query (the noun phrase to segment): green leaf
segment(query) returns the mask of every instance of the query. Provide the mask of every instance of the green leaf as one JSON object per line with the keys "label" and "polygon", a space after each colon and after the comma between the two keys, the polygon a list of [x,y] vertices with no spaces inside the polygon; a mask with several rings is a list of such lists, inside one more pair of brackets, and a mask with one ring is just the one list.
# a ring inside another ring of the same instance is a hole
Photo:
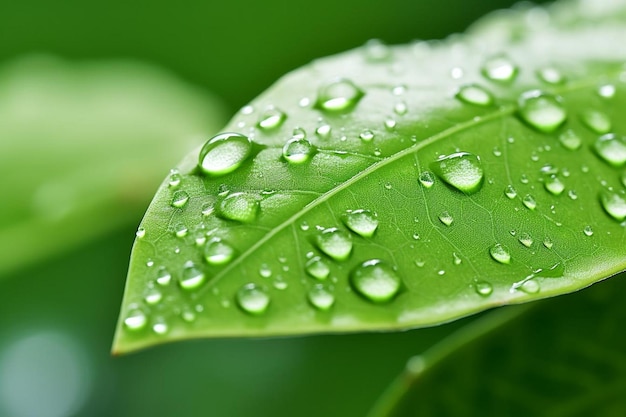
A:
{"label": "green leaf", "polygon": [[136,221],[162,176],[162,167],[172,163],[177,152],[197,146],[202,133],[216,129],[223,119],[221,111],[214,99],[160,70],[143,64],[128,62],[101,62],[74,64],[50,57],[39,56],[13,61],[0,67],[0,180],[4,196],[0,212],[0,277],[14,269],[52,255],[113,229]]}
{"label": "green leaf", "polygon": [[162,184],[142,224],[146,234],[135,242],[114,350],[122,353],[161,342],[198,337],[249,336],[401,329],[437,324],[503,304],[523,302],[576,290],[625,269],[624,177],[626,88],[623,63],[626,51],[615,48],[613,40],[625,38],[624,7],[617,10],[569,2],[546,9],[523,10],[488,19],[466,36],[394,47],[368,46],[316,62],[286,76],[233,119],[223,132],[180,163],[181,184]]}
{"label": "green leaf", "polygon": [[626,309],[621,299],[626,288],[625,274],[586,291],[542,303],[531,309],[510,308],[497,311],[467,326],[424,353],[411,359],[404,373],[394,382],[369,415],[373,417],[390,417],[448,415],[476,416],[493,415],[522,416],[574,416],[583,415],[606,416],[619,415],[626,408],[626,400],[623,395],[626,375],[626,338],[621,330],[626,319]]}

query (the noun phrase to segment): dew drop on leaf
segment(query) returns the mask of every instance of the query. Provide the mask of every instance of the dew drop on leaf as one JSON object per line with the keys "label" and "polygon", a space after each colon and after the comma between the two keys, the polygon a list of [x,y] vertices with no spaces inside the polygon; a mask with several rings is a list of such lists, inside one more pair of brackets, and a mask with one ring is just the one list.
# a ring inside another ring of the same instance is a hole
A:
{"label": "dew drop on leaf", "polygon": [[293,137],[284,145],[282,153],[284,158],[290,163],[295,164],[300,164],[306,162],[310,158],[312,154],[314,149],[310,142],[304,138]]}
{"label": "dew drop on leaf", "polygon": [[469,195],[479,191],[483,183],[484,174],[479,156],[466,152],[459,152],[446,156],[442,156],[436,161],[431,166],[436,175],[440,177],[443,181],[462,192]]}
{"label": "dew drop on leaf", "polygon": [[475,84],[468,84],[461,87],[460,88],[456,95],[457,98],[463,102],[474,105],[483,106],[489,106],[493,104],[494,100],[493,95],[485,88]]}
{"label": "dew drop on leaf", "polygon": [[249,223],[255,220],[258,214],[259,206],[258,196],[247,193],[235,193],[228,196],[221,201],[219,213],[223,218],[244,223]]}
{"label": "dew drop on leaf", "polygon": [[189,199],[189,195],[186,191],[182,190],[178,190],[173,193],[173,194],[171,202],[171,206],[176,208],[180,208],[184,207],[187,203]]}
{"label": "dew drop on leaf", "polygon": [[616,220],[621,221],[626,219],[626,198],[623,193],[621,195],[615,192],[607,191],[603,191],[600,196],[601,203],[604,209],[610,216]]}
{"label": "dew drop on leaf", "polygon": [[427,188],[431,188],[433,186],[435,179],[433,175],[430,171],[425,171],[420,174],[419,179],[420,183],[425,187]]}
{"label": "dew drop on leaf", "polygon": [[366,129],[362,131],[359,136],[362,141],[368,142],[372,141],[374,137],[374,133],[370,130],[368,129]]}
{"label": "dew drop on leaf", "polygon": [[482,67],[482,73],[488,80],[499,82],[510,82],[514,80],[518,73],[518,68],[509,58],[503,55],[495,56],[487,60]]}
{"label": "dew drop on leaf", "polygon": [[156,277],[156,283],[162,286],[170,285],[168,284],[170,283],[172,277],[169,271],[164,267],[162,267],[158,269]]}
{"label": "dew drop on leaf", "polygon": [[360,89],[351,81],[346,79],[341,78],[330,82],[319,89],[316,107],[323,111],[334,113],[349,111],[353,109],[364,96],[364,92]]}
{"label": "dew drop on leaf", "polygon": [[531,236],[527,233],[522,233],[518,238],[519,242],[526,247],[531,247],[533,243],[533,240]]}
{"label": "dew drop on leaf", "polygon": [[498,262],[504,264],[509,264],[511,260],[511,256],[507,248],[502,245],[502,244],[498,243],[491,247],[489,251],[492,258]]}
{"label": "dew drop on leaf", "polygon": [[540,286],[538,282],[534,279],[528,279],[523,282],[519,287],[520,290],[528,294],[535,294],[539,292],[540,288]]}
{"label": "dew drop on leaf", "polygon": [[545,237],[543,241],[543,245],[548,249],[550,249],[552,248],[554,244],[551,238],[549,237]]}
{"label": "dew drop on leaf", "polygon": [[147,290],[144,296],[144,300],[147,304],[152,305],[154,305],[158,303],[162,300],[163,295],[162,294],[159,290],[155,288],[152,288]]}
{"label": "dew drop on leaf", "polygon": [[488,282],[486,281],[476,281],[474,285],[475,290],[477,294],[483,297],[486,297],[492,294],[493,290],[493,286]]}
{"label": "dew drop on leaf", "polygon": [[311,304],[317,309],[324,311],[329,310],[333,305],[335,301],[335,298],[332,292],[325,286],[321,284],[317,284],[308,291],[308,299]]}
{"label": "dew drop on leaf", "polygon": [[332,129],[330,125],[324,123],[317,127],[316,132],[316,133],[320,138],[325,139],[329,137],[331,133]]}
{"label": "dew drop on leaf", "polygon": [[606,113],[596,110],[587,110],[581,114],[581,119],[584,125],[588,128],[595,133],[599,134],[603,134],[608,133],[611,129],[612,125],[611,121],[609,117]]}
{"label": "dew drop on leaf", "polygon": [[594,232],[591,226],[588,225],[584,227],[583,232],[585,235],[590,237],[591,236],[595,233]]}
{"label": "dew drop on leaf", "polygon": [[536,201],[532,195],[528,194],[523,197],[522,201],[525,207],[526,207],[531,210],[533,210],[535,209],[537,205]]}
{"label": "dew drop on leaf", "polygon": [[308,260],[305,266],[305,270],[310,276],[319,280],[324,280],[329,277],[330,272],[330,268],[319,256],[315,256]]}
{"label": "dew drop on leaf", "polygon": [[559,141],[566,149],[571,150],[576,150],[580,148],[582,144],[582,140],[576,132],[570,129],[566,130],[566,131],[559,135]]}
{"label": "dew drop on leaf", "polygon": [[180,276],[179,283],[180,287],[186,290],[192,290],[197,288],[203,284],[205,280],[205,275],[193,262],[189,261],[185,265]]}
{"label": "dew drop on leaf", "polygon": [[369,210],[361,209],[356,210],[351,210],[345,213],[342,217],[344,224],[353,232],[363,237],[372,237],[379,225],[376,215]]}
{"label": "dew drop on leaf", "polygon": [[141,227],[139,227],[136,232],[136,237],[139,239],[141,239],[145,237],[146,232],[145,228]]}
{"label": "dew drop on leaf", "polygon": [[400,290],[401,280],[393,268],[381,260],[373,259],[362,263],[355,268],[351,274],[351,283],[356,292],[368,300],[377,303],[382,303],[390,301]]}
{"label": "dew drop on leaf", "polygon": [[265,130],[270,130],[275,129],[279,127],[283,124],[287,117],[287,115],[282,111],[272,106],[270,106],[261,114],[257,125],[260,129]]}
{"label": "dew drop on leaf", "polygon": [[261,315],[266,311],[270,303],[270,297],[264,289],[252,283],[249,283],[240,288],[236,295],[236,299],[237,303],[242,310],[253,315]]}
{"label": "dew drop on leaf", "polygon": [[613,98],[615,96],[616,90],[615,86],[611,84],[604,84],[606,85],[602,85],[598,88],[597,93],[600,97],[607,99]]}
{"label": "dew drop on leaf", "polygon": [[565,186],[561,180],[554,174],[545,179],[544,185],[545,189],[549,192],[554,195],[560,195],[565,190]]}
{"label": "dew drop on leaf", "polygon": [[617,167],[623,166],[626,162],[626,138],[610,133],[599,137],[594,144],[594,148],[599,157],[611,165]]}
{"label": "dew drop on leaf", "polygon": [[567,113],[559,98],[555,96],[537,90],[533,90],[524,93],[520,96],[519,103],[519,115],[526,123],[540,132],[551,133],[561,126],[567,118]]}
{"label": "dew drop on leaf", "polygon": [[226,264],[232,260],[236,251],[229,245],[219,238],[215,237],[207,242],[204,248],[204,257],[208,264],[213,265],[222,265]]}
{"label": "dew drop on leaf", "polygon": [[223,133],[215,136],[204,144],[200,152],[199,157],[199,167],[202,172],[208,175],[215,176],[219,176],[227,174],[236,170],[250,156],[252,148],[249,138],[243,135],[236,133]]}
{"label": "dew drop on leaf", "polygon": [[407,113],[408,109],[406,103],[404,102],[399,102],[394,105],[394,112],[399,115],[403,115]]}
{"label": "dew drop on leaf", "polygon": [[316,236],[316,244],[321,251],[334,260],[341,261],[347,260],[351,253],[353,245],[352,240],[349,234],[334,227],[325,229]]}
{"label": "dew drop on leaf", "polygon": [[504,192],[506,196],[510,199],[514,199],[517,195],[517,191],[515,189],[512,185],[507,185]]}
{"label": "dew drop on leaf", "polygon": [[366,60],[370,62],[381,62],[388,61],[391,56],[391,49],[385,44],[381,41],[377,39],[371,39],[365,43],[363,50]]}
{"label": "dew drop on leaf", "polygon": [[553,67],[545,67],[537,70],[537,77],[542,81],[548,84],[555,85],[563,84],[565,82],[565,78],[559,70]]}
{"label": "dew drop on leaf", "polygon": [[438,217],[441,222],[442,223],[447,226],[451,226],[454,221],[454,219],[447,210],[438,215]]}
{"label": "dew drop on leaf", "polygon": [[184,224],[180,223],[177,223],[174,228],[174,232],[175,236],[180,238],[185,237],[188,233],[188,229]]}
{"label": "dew drop on leaf", "polygon": [[147,317],[145,313],[139,308],[133,308],[129,310],[129,311],[124,320],[124,325],[128,330],[135,331],[139,330],[145,327],[147,321]]}
{"label": "dew drop on leaf", "polygon": [[169,330],[169,328],[166,321],[162,318],[156,318],[152,325],[152,329],[155,334],[160,335],[165,335]]}
{"label": "dew drop on leaf", "polygon": [[180,174],[177,170],[172,170],[172,174],[171,172],[168,182],[168,185],[170,188],[174,188],[178,187],[181,183],[182,182],[182,178]]}

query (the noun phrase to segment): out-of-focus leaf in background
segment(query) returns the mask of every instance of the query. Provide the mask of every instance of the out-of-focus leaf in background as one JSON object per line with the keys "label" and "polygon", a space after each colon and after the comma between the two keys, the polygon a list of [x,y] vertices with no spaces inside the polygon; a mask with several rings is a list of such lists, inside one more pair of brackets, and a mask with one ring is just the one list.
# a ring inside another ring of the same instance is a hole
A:
{"label": "out-of-focus leaf in background", "polygon": [[50,57],[34,56],[5,64],[0,67],[0,187],[4,196],[0,211],[0,278],[8,271],[50,256],[126,224],[138,222],[147,200],[162,177],[164,168],[173,165],[181,148],[191,149],[223,123],[225,115],[217,101],[201,89],[188,85],[165,71],[143,64],[122,61],[112,62],[74,63]]}

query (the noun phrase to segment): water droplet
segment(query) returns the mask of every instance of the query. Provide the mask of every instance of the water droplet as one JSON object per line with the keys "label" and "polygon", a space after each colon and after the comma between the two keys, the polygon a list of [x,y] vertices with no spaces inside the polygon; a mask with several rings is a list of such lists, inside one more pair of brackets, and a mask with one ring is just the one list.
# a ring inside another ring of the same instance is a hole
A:
{"label": "water droplet", "polygon": [[578,196],[575,190],[569,190],[568,193],[568,197],[573,200],[579,199],[578,198]]}
{"label": "water droplet", "polygon": [[540,288],[540,286],[538,282],[534,279],[528,279],[523,282],[519,287],[520,290],[528,294],[535,294],[539,292]]}
{"label": "water droplet", "polygon": [[277,276],[272,285],[275,288],[278,290],[284,290],[288,288],[288,284],[286,281],[285,282],[281,276]]}
{"label": "water droplet", "polygon": [[524,196],[522,200],[523,203],[528,209],[533,210],[535,209],[537,205],[536,201],[532,195],[528,194]]}
{"label": "water droplet", "polygon": [[305,139],[306,137],[306,131],[303,129],[305,128],[297,127],[293,130],[292,134],[292,138],[301,139]]}
{"label": "water droplet", "polygon": [[158,303],[162,300],[163,296],[161,292],[155,288],[150,288],[152,289],[148,289],[144,296],[144,299],[146,303],[150,305],[154,305]]}
{"label": "water droplet", "polygon": [[512,185],[508,185],[505,189],[504,193],[509,199],[513,199],[517,196],[517,192],[513,186]]}
{"label": "water droplet", "polygon": [[494,98],[492,94],[486,89],[478,85],[474,84],[468,84],[461,87],[457,93],[456,97],[463,102],[470,104],[481,106],[489,106],[493,104]]}
{"label": "water droplet", "polygon": [[610,216],[619,221],[626,219],[626,198],[623,193],[621,195],[615,192],[605,191],[600,194],[600,198],[602,205],[604,209]]}
{"label": "water droplet", "polygon": [[475,290],[477,294],[481,296],[486,297],[492,294],[493,292],[493,287],[489,282],[485,281],[476,281],[474,285]]}
{"label": "water droplet", "polygon": [[615,96],[616,90],[615,86],[611,84],[605,84],[607,85],[603,85],[598,88],[597,93],[600,97],[607,99],[613,98]]}
{"label": "water droplet", "polygon": [[323,311],[329,310],[333,305],[335,301],[335,298],[332,292],[323,285],[321,284],[317,284],[309,290],[308,295],[308,299],[311,304],[316,308]]}
{"label": "water droplet", "polygon": [[388,46],[378,39],[371,39],[365,43],[364,48],[365,57],[367,61],[372,62],[381,62],[386,61],[390,58],[391,54],[391,50]]}
{"label": "water droplet", "polygon": [[169,328],[167,324],[163,318],[157,318],[154,322],[152,326],[152,329],[155,334],[159,335],[163,335],[167,333],[169,329]]}
{"label": "water droplet", "polygon": [[376,259],[364,262],[353,270],[351,276],[351,283],[356,292],[357,292],[370,301],[380,303],[389,301],[399,292],[401,284],[401,280],[391,266],[380,260]]}
{"label": "water droplet", "polygon": [[549,192],[554,195],[559,195],[564,191],[565,187],[565,186],[557,176],[553,174],[554,175],[551,175],[547,178],[546,179],[544,183],[545,189]]}
{"label": "water droplet", "polygon": [[179,223],[174,226],[174,232],[175,236],[180,238],[185,237],[188,233],[188,228],[184,225],[185,224]]}
{"label": "water droplet", "polygon": [[332,129],[330,125],[326,124],[322,124],[316,128],[316,133],[320,138],[325,139],[329,137],[331,133]]}
{"label": "water droplet", "polygon": [[500,263],[505,264],[509,264],[511,260],[511,256],[507,248],[498,243],[490,248],[490,254],[493,259]]}
{"label": "water droplet", "polygon": [[575,150],[579,149],[582,144],[581,138],[572,130],[568,129],[559,136],[559,140],[562,145],[567,149],[571,150]]}
{"label": "water droplet", "polygon": [[431,166],[434,172],[444,181],[453,187],[466,194],[470,195],[480,190],[484,178],[484,174],[479,156],[466,152],[459,152],[446,156],[442,156],[436,161]]}
{"label": "water droplet", "polygon": [[405,94],[407,89],[405,85],[397,85],[392,88],[392,94],[396,96],[400,96],[404,94]]}
{"label": "water droplet", "polygon": [[137,229],[136,236],[139,240],[140,239],[144,238],[146,233],[146,232],[145,228],[141,227],[140,227]]}
{"label": "water droplet", "polygon": [[612,125],[611,121],[609,117],[606,113],[600,111],[594,110],[587,110],[581,114],[581,119],[584,125],[594,132],[600,134],[608,133],[611,129]]}
{"label": "water droplet", "polygon": [[172,277],[170,273],[165,267],[161,267],[157,272],[156,279],[157,284],[164,286],[169,285],[170,282]]}
{"label": "water droplet", "polygon": [[207,262],[211,265],[223,265],[231,261],[235,254],[235,250],[229,245],[219,238],[215,237],[208,241],[204,248],[204,256]]}
{"label": "water droplet", "polygon": [[548,249],[550,249],[552,248],[554,244],[551,238],[549,237],[545,237],[543,241],[543,245]]}
{"label": "water droplet", "polygon": [[395,104],[394,108],[394,112],[399,115],[403,115],[407,113],[408,109],[406,103],[404,102],[399,102]]}
{"label": "water droplet", "polygon": [[518,73],[518,68],[509,58],[503,55],[499,55],[491,58],[486,61],[482,68],[483,75],[490,80],[498,82],[510,82],[514,80]]}
{"label": "water droplet", "polygon": [[250,314],[259,315],[265,313],[270,303],[270,297],[264,289],[252,283],[250,283],[243,286],[237,293],[236,300],[241,309]]}
{"label": "water droplet", "polygon": [[248,137],[237,133],[223,133],[215,136],[204,144],[200,152],[199,161],[199,169],[206,174],[214,176],[221,176],[232,172],[239,168],[242,164],[251,154],[252,146]]}
{"label": "water droplet", "polygon": [[319,249],[334,260],[341,261],[347,260],[351,253],[353,245],[352,240],[349,234],[336,228],[327,228],[317,235],[316,242]]}
{"label": "water droplet", "polygon": [[364,96],[364,92],[357,87],[352,81],[340,78],[329,83],[319,89],[316,107],[324,111],[336,113],[352,110],[362,98]]}
{"label": "water droplet", "polygon": [[246,193],[234,193],[222,200],[220,204],[220,214],[223,218],[244,223],[250,223],[256,219],[259,209],[259,204],[258,197],[254,195]]}
{"label": "water droplet", "polygon": [[366,142],[370,142],[373,138],[374,140],[374,132],[368,129],[364,129],[359,136],[362,140]]}
{"label": "water droplet", "polygon": [[384,186],[385,189],[390,190],[393,188],[392,184],[390,183],[385,183]]}
{"label": "water droplet", "polygon": [[537,75],[540,80],[548,84],[555,85],[561,84],[565,82],[565,78],[560,71],[553,67],[546,67],[538,70]]}
{"label": "water droplet", "polygon": [[330,272],[330,268],[319,256],[315,256],[307,261],[305,268],[306,272],[311,276],[319,280],[325,280],[329,276]]}
{"label": "water droplet", "polygon": [[363,237],[371,237],[375,232],[379,223],[375,214],[368,210],[360,209],[356,210],[350,210],[343,215],[342,219],[345,225],[353,232]]}
{"label": "water droplet", "polygon": [[463,77],[464,73],[463,69],[459,67],[455,67],[450,70],[450,75],[452,79],[459,79]]}
{"label": "water droplet", "polygon": [[419,179],[420,183],[425,187],[427,188],[431,188],[433,186],[435,179],[433,175],[430,171],[425,171],[420,174]]}
{"label": "water droplet", "polygon": [[499,147],[497,147],[497,146],[493,148],[493,155],[497,157],[500,157],[502,154],[502,152]]}
{"label": "water droplet", "polygon": [[626,138],[617,136],[611,133],[599,137],[594,144],[594,148],[597,154],[605,161],[611,165],[617,167],[623,166],[626,162]]}
{"label": "water droplet", "polygon": [[518,238],[519,242],[526,247],[530,248],[532,246],[533,242],[533,240],[531,236],[527,233],[522,233]]}
{"label": "water droplet", "polygon": [[558,129],[567,117],[567,113],[561,102],[560,98],[537,90],[534,90],[523,93],[520,97],[519,102],[519,115],[524,121],[532,127],[541,132],[550,133]]}
{"label": "water droplet", "polygon": [[180,208],[184,207],[187,203],[189,199],[189,195],[186,191],[180,190],[176,190],[173,194],[171,202],[171,206],[175,207],[176,208]]}
{"label": "water droplet", "polygon": [[592,236],[594,232],[591,226],[588,225],[584,227],[583,232],[586,236]]}
{"label": "water droplet", "polygon": [[445,211],[438,215],[439,220],[445,225],[447,226],[451,226],[451,225],[454,221],[453,217],[450,215],[448,211]]}
{"label": "water droplet", "polygon": [[311,156],[314,150],[314,148],[308,140],[301,138],[294,137],[285,143],[283,150],[283,157],[289,162],[293,164],[300,164],[306,162]]}
{"label": "water droplet", "polygon": [[462,259],[455,253],[453,253],[453,261],[454,265],[460,265],[462,263]]}
{"label": "water droplet", "polygon": [[188,290],[196,289],[205,282],[205,274],[192,262],[187,262],[183,269],[180,277],[179,284],[183,289]]}
{"label": "water droplet", "polygon": [[182,177],[177,170],[172,170],[168,181],[168,185],[170,188],[174,188],[178,187],[181,183],[182,181]]}
{"label": "water droplet", "polygon": [[147,318],[145,313],[141,309],[137,308],[133,308],[129,310],[129,311],[124,320],[124,324],[126,328],[132,331],[136,331],[144,328],[147,322]]}
{"label": "water droplet", "polygon": [[253,113],[254,111],[254,107],[250,105],[245,105],[247,106],[242,107],[240,111],[243,115],[249,115]]}
{"label": "water droplet", "polygon": [[389,131],[393,131],[396,127],[397,123],[395,119],[391,118],[387,118],[384,122],[384,124],[385,128]]}
{"label": "water droplet", "polygon": [[182,319],[187,322],[190,323],[196,320],[196,313],[188,307],[184,307],[180,314]]}

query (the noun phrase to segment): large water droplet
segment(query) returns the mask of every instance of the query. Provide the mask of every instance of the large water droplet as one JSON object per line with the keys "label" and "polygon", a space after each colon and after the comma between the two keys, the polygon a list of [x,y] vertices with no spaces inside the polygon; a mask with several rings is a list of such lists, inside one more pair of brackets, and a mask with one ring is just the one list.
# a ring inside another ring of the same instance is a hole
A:
{"label": "large water droplet", "polygon": [[379,223],[375,214],[368,210],[362,209],[350,210],[341,217],[345,225],[353,232],[363,237],[371,237],[375,232]]}
{"label": "large water droplet", "polygon": [[305,264],[305,269],[308,274],[314,278],[321,280],[325,280],[329,276],[330,272],[330,268],[319,256],[315,256],[307,261],[306,266]]}
{"label": "large water droplet", "polygon": [[537,75],[540,80],[548,84],[556,85],[561,84],[565,82],[565,78],[559,70],[553,67],[546,67],[538,70]]}
{"label": "large water droplet", "polygon": [[611,165],[618,167],[623,166],[626,162],[626,138],[611,133],[599,137],[594,144],[594,148],[597,154],[605,161]]}
{"label": "large water droplet", "polygon": [[345,79],[337,79],[327,84],[319,89],[316,107],[324,111],[331,112],[342,112],[352,110],[362,98],[364,96],[364,92],[357,87],[352,81]]}
{"label": "large water droplet", "polygon": [[199,160],[199,167],[201,171],[209,175],[216,176],[224,175],[234,171],[250,156],[252,148],[249,138],[243,135],[236,133],[223,133],[213,137],[207,142],[200,151]]}
{"label": "large water droplet", "polygon": [[133,308],[129,310],[129,311],[124,320],[124,326],[128,329],[132,331],[136,331],[144,328],[147,322],[147,317],[145,313],[139,308]]}
{"label": "large water droplet", "polygon": [[219,213],[223,218],[244,223],[250,223],[256,219],[259,209],[259,204],[258,197],[254,195],[246,193],[235,193],[228,196],[221,201]]}
{"label": "large water droplet", "polygon": [[469,195],[479,191],[483,183],[484,175],[479,156],[466,152],[459,152],[446,156],[442,156],[431,165],[434,172],[444,181],[453,187]]}
{"label": "large water droplet", "polygon": [[283,157],[289,162],[293,164],[300,164],[306,162],[310,158],[312,154],[314,149],[310,142],[307,139],[294,137],[285,143],[283,150]]}
{"label": "large water droplet", "polygon": [[486,61],[482,68],[483,75],[490,80],[498,82],[510,82],[514,80],[518,73],[518,68],[508,57],[501,55],[490,58]]}
{"label": "large water droplet", "polygon": [[176,190],[173,194],[171,202],[171,206],[175,207],[176,208],[180,208],[184,207],[187,203],[189,199],[189,195],[186,191],[180,190]]}
{"label": "large water droplet", "polygon": [[560,98],[537,90],[534,90],[523,93],[520,97],[519,102],[519,115],[527,124],[541,132],[549,133],[554,131],[560,127],[567,117],[567,113],[561,102]]}
{"label": "large water droplet", "polygon": [[610,216],[619,221],[626,219],[626,196],[623,194],[619,194],[615,192],[607,191],[603,191],[600,195],[601,202],[604,209]]}
{"label": "large water droplet", "polygon": [[323,311],[329,310],[333,305],[335,301],[335,298],[332,292],[326,287],[322,284],[318,284],[311,288],[308,293],[308,299],[311,304],[316,308]]}
{"label": "large water droplet", "polygon": [[316,242],[319,249],[334,260],[341,261],[348,259],[351,253],[353,245],[352,240],[349,234],[336,228],[327,228],[317,235]]}
{"label": "large water droplet", "polygon": [[581,114],[581,119],[584,125],[594,132],[598,134],[603,134],[608,133],[611,129],[612,125],[611,121],[609,117],[606,113],[596,110],[587,110]]}
{"label": "large water droplet", "polygon": [[180,276],[179,283],[180,287],[186,290],[190,290],[195,289],[202,285],[205,280],[205,274],[192,262],[187,262],[184,267]]}
{"label": "large water droplet", "polygon": [[511,260],[511,256],[507,248],[501,244],[499,242],[490,248],[490,254],[493,259],[500,263],[505,264],[509,264]]}
{"label": "large water droplet", "polygon": [[351,283],[353,287],[357,292],[370,301],[380,303],[389,301],[399,292],[401,285],[401,281],[399,277],[392,267],[380,260],[379,259],[369,260],[356,267],[352,272],[351,277]]}
{"label": "large water droplet", "polygon": [[466,103],[481,106],[489,106],[493,104],[494,100],[493,95],[486,89],[478,85],[474,84],[469,84],[461,87],[457,93],[456,96],[458,99]]}
{"label": "large water droplet", "polygon": [[485,281],[478,281],[474,283],[475,292],[481,296],[486,297],[492,294],[493,292],[493,287],[489,282]]}
{"label": "large water droplet", "polygon": [[280,127],[286,119],[287,115],[282,111],[274,107],[270,106],[262,113],[259,119],[258,123],[258,127],[263,130],[271,130]]}
{"label": "large water droplet", "polygon": [[430,171],[425,171],[420,174],[419,179],[420,183],[425,187],[427,188],[431,188],[433,186],[435,179],[433,175]]}
{"label": "large water droplet", "polygon": [[568,129],[559,136],[559,140],[562,145],[567,149],[571,150],[575,150],[579,149],[582,144],[582,140],[574,130]]}
{"label": "large water droplet", "polygon": [[211,265],[222,265],[227,263],[231,261],[234,257],[235,251],[232,247],[223,241],[219,238],[215,237],[207,242],[204,248],[204,256],[207,262]]}
{"label": "large water droplet", "polygon": [[263,314],[267,309],[270,303],[270,295],[262,288],[252,283],[250,283],[243,286],[237,293],[236,300],[241,309],[250,314],[257,315]]}

